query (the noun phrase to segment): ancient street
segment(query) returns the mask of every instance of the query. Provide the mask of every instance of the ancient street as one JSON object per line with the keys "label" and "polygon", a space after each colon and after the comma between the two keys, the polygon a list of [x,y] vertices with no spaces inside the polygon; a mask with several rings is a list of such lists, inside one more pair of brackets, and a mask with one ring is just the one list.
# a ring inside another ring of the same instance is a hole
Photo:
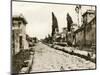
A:
{"label": "ancient street", "polygon": [[84,69],[92,69],[93,68],[94,70],[95,66],[95,63],[93,63],[77,56],[71,55],[67,53],[65,53],[61,51],[51,48],[44,44],[40,42],[35,45],[37,46],[34,46],[35,53],[34,56],[32,68],[30,72],[30,73],[33,72],[39,72],[50,71],[54,71],[69,70]]}

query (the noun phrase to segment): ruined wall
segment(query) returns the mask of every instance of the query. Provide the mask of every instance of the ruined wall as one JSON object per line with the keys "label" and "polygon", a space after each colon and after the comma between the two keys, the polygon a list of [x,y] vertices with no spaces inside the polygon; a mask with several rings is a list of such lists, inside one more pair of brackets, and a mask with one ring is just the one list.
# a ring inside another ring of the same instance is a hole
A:
{"label": "ruined wall", "polygon": [[[91,47],[91,46],[96,44],[96,24],[95,19],[88,24],[86,26],[83,30],[78,31],[75,35],[76,42],[75,43],[76,45],[80,47],[84,46],[85,43],[85,46],[90,47]],[[85,33],[84,32],[85,29]],[[84,36],[85,35],[85,38]]]}
{"label": "ruined wall", "polygon": [[22,40],[23,44],[22,42],[23,45],[23,48],[26,49],[28,49],[28,41],[26,39],[26,26],[27,25],[23,24],[23,21],[20,25],[20,29],[21,31],[20,35],[24,38]]}
{"label": "ruined wall", "polygon": [[18,51],[19,53],[21,49],[28,49],[28,41],[26,39],[26,23],[24,23],[22,19],[19,19],[19,17],[15,17],[13,20],[12,33],[13,33],[12,36],[12,40],[13,38],[12,43],[12,54],[14,54],[14,55],[18,53]]}
{"label": "ruined wall", "polygon": [[75,36],[75,45],[81,47],[84,45],[84,30],[81,30],[77,32]]}
{"label": "ruined wall", "polygon": [[95,18],[93,21],[86,26],[86,45],[89,46],[96,44],[96,25]]}

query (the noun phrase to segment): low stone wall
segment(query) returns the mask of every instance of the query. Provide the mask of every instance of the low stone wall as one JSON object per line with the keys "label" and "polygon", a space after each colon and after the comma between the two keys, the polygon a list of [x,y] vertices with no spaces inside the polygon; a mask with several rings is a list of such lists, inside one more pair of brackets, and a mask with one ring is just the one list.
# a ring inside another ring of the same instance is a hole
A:
{"label": "low stone wall", "polygon": [[58,50],[68,53],[72,55],[75,55],[90,61],[96,63],[96,54],[95,53],[83,50],[80,50],[76,48],[70,47],[64,47],[57,45],[47,45],[49,46],[56,49],[57,50]]}
{"label": "low stone wall", "polygon": [[12,73],[21,73],[23,71],[21,71],[23,67],[27,67],[28,66],[29,67],[31,65],[33,56],[34,54],[34,50],[32,53],[32,50],[21,50],[20,52],[12,57]]}

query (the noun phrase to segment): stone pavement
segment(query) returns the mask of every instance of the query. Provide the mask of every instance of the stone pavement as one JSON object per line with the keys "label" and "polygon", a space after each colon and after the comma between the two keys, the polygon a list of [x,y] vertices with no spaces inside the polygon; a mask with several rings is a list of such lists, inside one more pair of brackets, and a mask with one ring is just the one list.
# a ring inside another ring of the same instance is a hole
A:
{"label": "stone pavement", "polygon": [[89,69],[95,69],[96,65],[95,67],[95,63],[92,62],[84,59],[80,57],[73,55],[71,55],[62,51],[58,50],[57,50],[46,45],[40,42],[41,43],[39,43],[34,47],[35,51],[33,62],[32,69],[31,67],[30,73],[36,72],[40,72],[55,71],[70,70],[74,70]]}

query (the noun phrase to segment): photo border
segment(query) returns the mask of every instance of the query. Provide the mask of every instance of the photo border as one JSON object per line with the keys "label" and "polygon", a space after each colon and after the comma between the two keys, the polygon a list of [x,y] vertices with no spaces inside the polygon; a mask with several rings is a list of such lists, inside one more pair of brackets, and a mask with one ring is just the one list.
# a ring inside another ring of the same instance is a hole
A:
{"label": "photo border", "polygon": [[[12,75],[21,74],[31,74],[44,73],[50,73],[61,72],[65,72],[78,71],[82,71],[93,70],[97,70],[97,5],[93,5],[87,4],[89,5],[85,4],[82,4],[78,3],[80,4],[66,3],[61,3],[51,2],[47,2],[35,1],[31,1],[17,0],[11,0],[10,4],[11,3],[10,7],[11,5],[11,9],[10,14],[11,12],[10,16],[11,26],[10,26],[11,28],[10,32],[12,35],[12,16],[13,18],[12,11],[12,7],[13,9],[12,4],[12,2],[22,2],[35,3],[49,4],[65,5],[77,5],[90,6],[94,6],[95,7],[96,15],[96,28],[95,32],[96,36],[94,37],[96,37],[95,42],[96,40],[96,55],[95,64],[95,68],[93,69],[81,69],[71,70],[57,71],[48,71],[38,72],[24,73],[13,73],[12,70],[12,57],[13,59],[12,54],[12,46],[11,46],[10,47],[11,58],[10,59],[11,61],[10,66],[11,64],[10,69]],[[10,42],[11,42],[12,42],[12,37],[10,34]],[[12,44],[10,43],[10,45]]]}

